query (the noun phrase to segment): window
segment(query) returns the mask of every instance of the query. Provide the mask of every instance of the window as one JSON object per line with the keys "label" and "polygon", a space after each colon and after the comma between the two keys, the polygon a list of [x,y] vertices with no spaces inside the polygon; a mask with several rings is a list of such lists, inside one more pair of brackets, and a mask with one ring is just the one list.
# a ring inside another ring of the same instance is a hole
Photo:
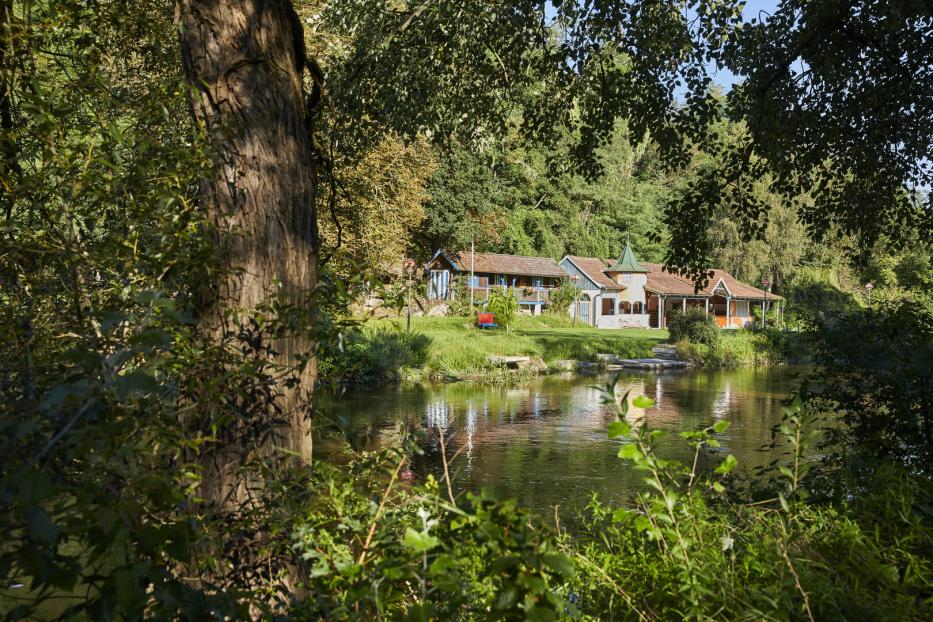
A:
{"label": "window", "polygon": [[543,288],[543,277],[533,277],[533,287],[537,289],[539,289]]}
{"label": "window", "polygon": [[627,301],[623,301],[619,303],[619,310],[620,314],[631,314],[631,304]]}
{"label": "window", "polygon": [[631,274],[626,273],[622,275],[622,282],[625,283],[630,283],[632,279],[631,278]]}
{"label": "window", "polygon": [[602,316],[608,316],[615,315],[615,298],[602,298]]}
{"label": "window", "polygon": [[635,314],[642,314],[644,313],[643,306],[641,301],[637,301],[633,303],[632,308],[632,313]]}
{"label": "window", "polygon": [[504,287],[507,286],[507,279],[506,275],[501,274],[496,276],[496,283],[499,285]]}
{"label": "window", "polygon": [[480,277],[475,275],[473,276],[468,278],[468,282],[471,287],[476,288],[480,286]]}

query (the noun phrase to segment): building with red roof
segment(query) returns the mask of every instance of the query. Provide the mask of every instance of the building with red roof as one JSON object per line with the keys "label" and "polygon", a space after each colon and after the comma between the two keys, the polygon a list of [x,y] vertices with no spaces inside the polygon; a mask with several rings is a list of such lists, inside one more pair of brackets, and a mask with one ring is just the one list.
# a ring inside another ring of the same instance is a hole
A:
{"label": "building with red roof", "polygon": [[581,322],[602,328],[640,327],[647,328],[662,328],[667,326],[670,314],[677,309],[684,311],[689,308],[698,307],[714,317],[719,326],[725,328],[739,328],[752,325],[754,321],[752,311],[755,305],[767,306],[782,301],[781,297],[742,282],[724,270],[714,269],[706,286],[698,289],[691,280],[666,271],[663,265],[639,261],[627,243],[618,260],[605,260],[591,257],[565,256],[558,264],[577,285],[580,291],[577,302],[570,310],[571,315]]}

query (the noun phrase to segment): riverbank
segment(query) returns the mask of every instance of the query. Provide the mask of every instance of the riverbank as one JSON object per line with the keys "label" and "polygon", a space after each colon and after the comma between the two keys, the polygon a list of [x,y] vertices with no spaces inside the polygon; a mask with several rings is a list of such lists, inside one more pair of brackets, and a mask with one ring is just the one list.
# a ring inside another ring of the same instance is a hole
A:
{"label": "riverbank", "polygon": [[[574,325],[570,319],[554,316],[524,317],[517,318],[510,331],[477,329],[468,318],[448,317],[412,317],[412,333],[405,333],[405,319],[386,319],[369,322],[362,329],[347,337],[343,351],[324,356],[320,365],[321,377],[326,380],[340,377],[352,384],[378,384],[389,381],[426,379],[438,381],[459,380],[493,381],[520,380],[548,370],[558,361],[598,362],[598,354],[611,353],[621,358],[650,358],[652,348],[668,339],[668,331],[639,329],[601,330],[586,326]],[[524,369],[508,372],[490,360],[491,356],[521,356],[530,358],[530,364]]]}
{"label": "riverbank", "polygon": [[714,368],[767,367],[792,362],[803,364],[808,362],[800,334],[770,328],[766,330],[735,330],[721,331],[719,341],[713,346],[682,341],[675,344],[678,358],[699,367]]}
{"label": "riverbank", "polygon": [[[381,319],[364,324],[362,328],[346,336],[343,350],[321,357],[320,368],[321,380],[360,386],[382,384],[388,382],[425,380],[438,381],[466,380],[497,383],[525,381],[543,372],[575,370],[581,362],[583,369],[595,369],[601,363],[599,355],[609,354],[622,359],[652,358],[652,348],[670,340],[667,330],[645,329],[608,330],[578,325],[566,318],[546,315],[536,317],[520,316],[508,332],[502,329],[482,330],[475,327],[469,319],[460,317],[412,317],[412,333],[406,333],[404,318]],[[721,368],[773,366],[788,361],[789,346],[794,337],[780,331],[743,331],[723,331],[720,343],[714,348],[685,343],[677,344],[678,357],[700,367]],[[511,356],[528,357],[528,362],[519,369],[508,370],[490,358]]]}

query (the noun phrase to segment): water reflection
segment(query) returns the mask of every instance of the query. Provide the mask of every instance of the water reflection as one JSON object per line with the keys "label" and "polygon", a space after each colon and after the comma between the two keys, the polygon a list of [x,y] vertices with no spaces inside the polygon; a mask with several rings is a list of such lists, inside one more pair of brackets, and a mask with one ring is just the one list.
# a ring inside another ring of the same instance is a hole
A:
{"label": "water reflection", "polygon": [[[558,503],[565,508],[586,504],[593,490],[608,498],[621,497],[643,486],[642,476],[615,457],[619,441],[607,439],[605,431],[613,416],[603,404],[601,388],[609,377],[547,376],[526,385],[506,388],[463,384],[387,388],[326,401],[319,407],[345,420],[345,436],[355,448],[377,448],[397,444],[406,432],[415,434],[425,454],[413,457],[412,470],[416,478],[442,474],[439,433],[445,434],[448,457],[456,455],[450,467],[456,491],[473,490],[489,485],[535,509],[547,510]],[[661,373],[625,373],[620,377],[616,391],[617,400],[627,393],[630,401],[641,394],[654,399],[656,406],[646,411],[630,405],[629,418],[634,423],[646,423],[652,427],[674,431],[693,429],[727,419],[733,424],[722,438],[721,452],[734,453],[746,469],[766,462],[768,457],[758,450],[769,441],[771,427],[780,417],[782,400],[790,393],[799,372],[786,369]],[[672,434],[662,442],[663,454],[685,460],[690,456],[686,442]]]}

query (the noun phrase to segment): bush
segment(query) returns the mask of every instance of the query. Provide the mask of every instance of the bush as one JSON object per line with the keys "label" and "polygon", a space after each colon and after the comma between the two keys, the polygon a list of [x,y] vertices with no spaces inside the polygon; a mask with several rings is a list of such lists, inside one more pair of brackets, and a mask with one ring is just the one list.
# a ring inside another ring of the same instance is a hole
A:
{"label": "bush", "polygon": [[560,285],[556,288],[551,290],[548,297],[547,309],[549,313],[561,315],[566,315],[571,305],[581,290],[565,279],[561,281]]}
{"label": "bush", "polygon": [[703,310],[694,308],[684,312],[677,310],[672,312],[669,322],[669,329],[671,341],[676,342],[685,340],[691,343],[713,347],[717,346],[720,340],[720,331],[713,318]]}
{"label": "bush", "polygon": [[470,290],[466,278],[455,278],[451,285],[451,295],[447,302],[448,308],[447,315],[455,317],[468,317],[472,316],[474,310],[470,303]]}
{"label": "bush", "polygon": [[494,289],[490,292],[487,307],[488,311],[494,314],[496,324],[508,330],[514,321],[518,311],[518,303],[514,294],[509,291],[501,291]]}
{"label": "bush", "polygon": [[348,330],[341,346],[323,349],[318,360],[319,376],[322,382],[337,382],[350,385],[377,384],[399,380],[406,369],[421,367],[426,363],[431,339],[420,333],[407,333],[401,328],[379,326],[374,328],[352,329]]}

